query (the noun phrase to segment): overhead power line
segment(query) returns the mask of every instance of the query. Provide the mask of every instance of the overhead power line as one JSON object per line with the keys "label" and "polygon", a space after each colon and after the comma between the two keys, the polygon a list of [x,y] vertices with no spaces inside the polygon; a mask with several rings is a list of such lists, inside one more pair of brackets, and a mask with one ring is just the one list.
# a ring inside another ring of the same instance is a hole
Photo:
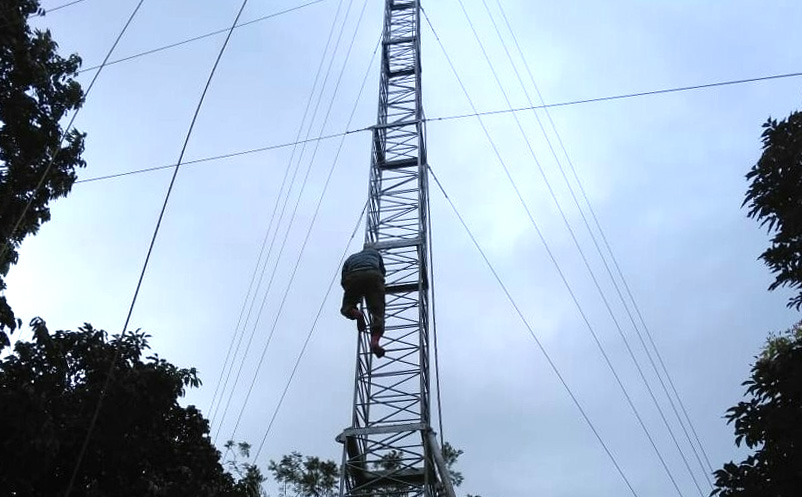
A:
{"label": "overhead power line", "polygon": [[86,0],[73,0],[73,1],[54,7],[50,8],[46,8],[46,13],[48,13],[60,10],[73,5],[81,3]]}
{"label": "overhead power line", "polygon": [[[258,362],[253,374],[249,388],[242,404],[233,430],[230,439],[234,439],[236,431],[242,418],[277,327],[278,322],[281,317],[303,255],[318,217],[323,200],[327,192],[344,143],[344,136],[340,141],[339,146],[330,166],[304,238],[302,242],[285,288],[272,322],[267,341],[263,348]],[[272,283],[287,241],[291,227],[295,219],[302,196],[318,151],[319,142],[316,142],[303,178],[298,196],[295,203],[277,255],[268,286]],[[321,133],[328,122],[343,77],[369,0],[363,0],[363,6],[356,23],[353,36],[345,54],[344,61],[336,81],[320,129]],[[352,5],[353,0],[349,0],[342,27],[335,44],[334,55],[336,53],[341,41]],[[367,78],[367,73],[346,125],[346,129],[354,116]],[[266,291],[254,324],[255,329],[263,312],[268,296]],[[327,69],[327,75],[324,79],[323,87],[333,66],[334,54]],[[317,105],[321,104],[323,91],[313,114],[312,123],[317,112]],[[303,154],[302,149],[299,165]],[[310,133],[312,127],[310,123]]]}
{"label": "overhead power line", "polygon": [[267,427],[260,443],[255,453],[253,461],[256,463],[267,439],[293,380],[310,341],[335,282],[336,282],[341,273],[341,268],[352,243],[358,230],[368,206],[367,201],[363,206],[362,210],[356,224],[346,245],[343,253],[335,270],[326,292],[324,295],[312,324],[296,360],[280,397],[268,423]]}
{"label": "overhead power line", "polygon": [[43,12],[30,15],[29,18],[43,17],[50,13],[58,11],[71,6],[84,2],[86,0],[75,0],[50,8],[42,8]]}
{"label": "overhead power line", "polygon": [[[570,181],[541,121],[537,111],[533,112],[567,187],[611,281],[652,367],[697,461],[708,484],[713,487],[710,479],[711,467],[705,468],[672,397],[637,324],[603,251],[578,200]],[[560,148],[566,160],[598,231],[621,280],[638,315],[640,315],[640,310],[629,289],[628,283],[608,242],[604,231],[596,215],[565,145],[548,108],[543,108],[545,114],[555,135]],[[500,0],[495,0],[501,14],[541,104],[545,102],[527,60]],[[659,405],[647,384],[651,396],[660,411],[660,414],[681,454],[695,484],[696,479]],[[522,78],[505,46],[508,57],[530,106],[533,104]],[[705,450],[686,411],[686,420],[694,435],[703,455],[707,459]],[[652,340],[654,351],[663,366],[663,372],[673,386],[670,375],[663,362],[658,348]],[[500,39],[504,41],[485,0],[482,0]],[[642,318],[641,324],[650,340],[652,335]],[[684,411],[684,404],[675,389],[674,393]],[[641,371],[641,378],[646,381]]]}
{"label": "overhead power line", "polygon": [[[800,77],[802,72],[794,72],[774,75],[704,84],[600,97],[547,104],[535,105],[510,109],[502,109],[429,118],[424,120],[429,123],[464,119],[473,117],[521,112],[540,109],[545,109],[578,105],[679,92],[714,88],[718,87]],[[272,145],[186,161],[181,165],[192,165],[289,147],[310,142],[335,138],[348,134],[370,131],[373,126],[366,126],[350,130],[297,141]],[[173,168],[175,164],[156,166],[76,180],[76,184],[87,183],[118,178],[138,174]]]}
{"label": "overhead power line", "polygon": [[[441,446],[445,446],[445,438],[442,413],[442,395],[439,352],[436,301],[435,277],[433,248],[434,244],[432,236],[432,215],[427,213],[427,223],[429,251],[428,249],[429,284],[431,289],[430,299],[431,305],[432,339],[433,339],[435,375],[436,403],[436,410],[438,418],[439,437]],[[431,214],[430,202],[430,195],[426,195],[426,212]]]}
{"label": "overhead power line", "polygon": [[543,109],[578,105],[647,96],[721,87],[742,84],[798,77],[802,76],[802,71],[751,78],[725,81],[695,85],[622,94],[561,102],[557,103],[528,106],[509,109],[502,109],[432,118],[427,119],[427,121],[442,121],[460,119],[471,117],[522,112],[535,109]]}
{"label": "overhead power line", "polygon": [[445,190],[442,184],[432,169],[427,167],[441,192],[479,253],[503,292],[533,339],[554,373],[579,411],[582,417],[602,447],[618,473],[634,496],[639,497],[637,493],[613,454],[570,387],[557,366],[550,356],[503,281],[454,203]]}
{"label": "overhead power line", "polygon": [[[190,38],[177,42],[152,49],[108,62],[106,65],[114,65],[134,59],[163,51],[227,32],[229,28],[224,28],[201,35]],[[250,25],[270,19],[305,8],[312,5],[326,1],[327,0],[314,0],[303,4],[254,19],[235,26],[235,29]],[[80,70],[79,69],[78,73],[88,72],[99,68],[101,66],[91,66]]]}
{"label": "overhead power line", "polygon": [[[338,22],[343,0],[340,0],[332,22],[331,28],[322,54],[313,86],[298,133],[298,138],[302,135],[308,111],[312,109],[305,137],[310,138],[330,76],[333,62],[339,47],[353,0],[349,0],[349,4],[343,19],[331,54],[328,53]],[[238,385],[265,306],[274,281],[280,260],[285,248],[288,235],[294,226],[295,214],[306,186],[309,170],[307,170],[307,175],[300,186],[294,210],[287,223],[285,234],[277,254],[260,304],[253,322],[247,342],[225,404],[218,427],[213,438],[215,442],[221,430]],[[287,171],[292,168],[292,174],[282,203],[280,190],[271,217],[271,224],[280,203],[281,206],[266,256],[260,273],[255,292],[246,316],[242,331],[243,335],[249,323],[252,312],[258,300],[257,296],[268,267],[268,263],[279,235],[279,230],[285,215],[306,148],[306,144],[302,144],[296,160],[296,147],[293,147],[282,184],[285,184]],[[234,439],[244,409],[241,410],[230,439]],[[322,73],[323,77],[316,100],[317,80]],[[272,341],[272,330],[265,345],[265,350]],[[245,399],[246,404],[253,388],[252,384]],[[327,59],[330,61],[324,73],[322,70]]]}
{"label": "overhead power line", "polygon": [[[259,457],[292,381],[319,319],[326,301],[339,274],[349,248],[357,232],[368,206],[367,201],[363,207],[356,223],[327,290],[322,300],[312,325],[285,386],[255,454],[254,461]],[[322,190],[320,194],[308,229],[298,254],[286,289],[272,326],[271,335],[276,326],[303,254],[320,211],[323,199],[330,183],[331,178],[340,156],[346,136],[342,136],[334,157]],[[379,38],[362,82],[356,101],[349,117],[348,127],[355,114],[367,81],[369,73],[379,47],[381,38]],[[357,25],[361,22],[367,4],[367,0],[363,4]],[[258,366],[252,381],[252,387],[256,380],[259,368]],[[345,62],[339,77],[341,77],[346,67]],[[354,37],[349,48],[349,55],[353,45]]]}
{"label": "overhead power line", "polygon": [[[101,405],[110,384],[113,369],[119,354],[119,343],[115,348],[114,356],[104,383],[103,389],[92,417],[65,492],[63,497],[69,497],[79,471],[100,411]],[[84,96],[85,99],[93,87],[106,63],[139,11],[144,1],[140,0],[129,16],[126,22],[107,53],[103,63],[98,71],[94,76]],[[56,158],[59,148],[54,153],[36,188],[35,192],[41,188]],[[34,193],[11,233],[13,235],[31,204],[36,193]],[[66,136],[73,124],[78,113],[76,109],[63,134],[60,141]],[[4,244],[0,252],[0,260],[8,245]]]}
{"label": "overhead power line", "polygon": [[[357,129],[310,138],[279,144],[250,149],[224,154],[191,160],[182,162],[182,166],[186,166],[226,159],[262,152],[292,147],[301,144],[326,140],[360,132],[369,131],[372,127],[364,127]],[[76,184],[100,181],[118,178],[127,176],[173,168],[177,164],[168,164],[166,165],[156,166],[95,177],[76,180]]]}
{"label": "overhead power line", "polygon": [[[48,163],[32,193],[29,195],[29,199],[7,237],[0,248],[0,260],[2,260],[6,252],[13,243],[13,239],[16,233],[51,171],[61,149],[61,144],[71,131],[74,123],[81,109],[77,108],[73,113],[67,125],[61,135],[57,146],[52,150],[50,159]],[[144,0],[140,0],[132,11],[123,27],[118,34],[98,70],[94,75],[83,96],[85,101],[91,92],[101,73],[106,66],[111,56],[143,4]]]}
{"label": "overhead power line", "polygon": [[[682,493],[671,470],[668,465],[651,432],[645,423],[631,396],[586,314],[554,254],[545,238],[524,198],[481,116],[477,116],[480,125],[488,141],[528,218],[572,300],[586,327],[597,346],[616,383],[620,389],[630,409],[653,449],[663,468],[678,494],[682,497]],[[451,69],[472,109],[476,108],[474,103],[441,40],[430,20],[424,11],[425,18]],[[457,0],[476,39],[509,105],[509,101],[487,53],[461,0]],[[574,234],[547,180],[543,175],[552,196],[573,238]],[[539,163],[530,144],[529,150],[539,168]]]}
{"label": "overhead power line", "polygon": [[[196,122],[212,80],[214,76],[236,25],[249,0],[243,0],[228,34],[217,55],[194,112],[182,146],[181,151],[165,196],[136,286],[120,337],[107,373],[103,388],[97,403],[88,429],[86,434],[67,488],[64,497],[69,497],[99,415],[104,400],[111,383],[114,368],[119,356],[119,345],[127,331],[148,265],[173,188],[186,150]],[[139,4],[126,25],[127,28],[143,1],[140,0]]]}
{"label": "overhead power line", "polygon": [[[268,224],[265,230],[257,260],[232,338],[231,344],[221,372],[221,379],[218,383],[210,407],[210,424],[214,424],[227,390],[234,368],[250,319],[274,245],[285,207],[294,183],[295,172],[286,193],[286,198],[277,224],[267,252],[267,256],[263,258],[278,210],[297,149],[297,144],[294,144],[285,168],[281,183],[277,193]],[[339,0],[331,26],[318,66],[297,133],[296,142],[301,138],[311,106],[318,88],[325,61],[336,27],[343,0]],[[239,367],[234,384],[230,390],[223,417],[227,411],[253,338],[255,328],[251,333]],[[239,335],[230,364],[228,361],[230,352],[238,333]],[[222,380],[221,396],[216,406],[215,401],[220,384]],[[222,421],[218,428],[218,433],[222,425]],[[321,95],[324,89],[320,88]]]}
{"label": "overhead power line", "polygon": [[[684,450],[680,445],[662,407],[658,401],[638,359],[613,310],[605,292],[602,288],[596,275],[556,194],[541,164],[536,155],[532,144],[516,113],[512,115],[554,203],[592,281],[634,365],[678,452],[689,474],[701,497],[705,496],[689,463]],[[539,115],[533,110],[537,122],[571,194],[573,199],[595,244],[605,266],[607,263],[577,199],[548,136]],[[512,56],[486,0],[482,0],[487,15],[497,35],[530,106],[533,105],[529,93]],[[472,29],[493,75],[503,95],[508,107],[512,108],[512,104],[491,60],[485,50],[476,30]],[[634,324],[634,319],[625,304],[630,321]],[[608,267],[608,273],[616,284]],[[619,297],[623,300],[623,295],[618,291]]]}
{"label": "overhead power line", "polygon": [[83,2],[84,0],[73,0],[73,1],[59,5],[55,7],[45,9],[45,14],[51,13]]}

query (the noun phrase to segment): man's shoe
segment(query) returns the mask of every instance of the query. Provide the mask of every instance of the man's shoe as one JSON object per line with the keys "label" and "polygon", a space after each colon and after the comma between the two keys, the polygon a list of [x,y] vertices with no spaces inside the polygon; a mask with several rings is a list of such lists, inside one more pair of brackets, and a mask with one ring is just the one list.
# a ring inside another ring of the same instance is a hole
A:
{"label": "man's shoe", "polygon": [[371,345],[371,350],[376,357],[380,358],[384,357],[385,353],[385,349],[382,347],[378,345]]}

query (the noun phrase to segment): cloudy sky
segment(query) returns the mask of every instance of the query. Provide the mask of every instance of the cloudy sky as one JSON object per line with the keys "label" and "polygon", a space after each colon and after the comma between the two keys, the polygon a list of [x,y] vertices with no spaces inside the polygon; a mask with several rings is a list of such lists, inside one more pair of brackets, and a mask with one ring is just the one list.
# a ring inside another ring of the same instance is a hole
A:
{"label": "cloudy sky", "polygon": [[[263,445],[259,465],[293,450],[340,460],[340,447],[333,439],[350,421],[355,344],[353,326],[338,315],[339,287],[323,300],[366,198],[370,146],[368,133],[353,133],[345,138],[337,161],[339,138],[184,166],[180,171],[130,325],[150,332],[154,350],[177,365],[198,367],[205,384],[186,398],[208,414],[232,336],[254,336],[227,411],[217,409],[212,425],[219,444],[229,437]],[[740,207],[746,184],[743,176],[760,154],[760,126],[767,116],[782,117],[799,106],[801,79],[788,79],[554,108],[550,114],[714,468],[741,455],[722,416],[739,398],[752,360],[768,332],[788,328],[799,316],[783,307],[788,293],[765,291],[772,278],[757,258],[769,239]],[[704,495],[711,489],[654,373],[532,112],[518,113],[524,135],[510,114],[488,116],[484,122],[588,320],[654,440],[680,491],[672,484],[563,283],[476,118],[429,122],[428,160],[527,319],[639,496],[700,495],[643,383],[527,147],[529,142],[624,334],[650,382]],[[432,190],[433,242],[445,438],[465,452],[459,463],[466,478],[462,491],[490,496],[627,495],[629,491],[439,191]],[[802,71],[800,2],[596,1],[559,2],[500,0],[545,100],[549,103]],[[380,33],[383,1],[326,0],[235,30],[213,81],[186,151],[189,161],[367,127],[375,120],[379,69],[370,59]],[[75,185],[70,196],[53,204],[53,220],[22,245],[20,262],[8,276],[8,299],[23,321],[41,315],[52,328],[74,328],[86,321],[114,333],[121,331],[171,174],[164,170]],[[75,124],[88,134],[83,179],[175,163],[223,34],[105,67]],[[118,59],[228,27],[240,1],[146,1],[111,58]],[[423,4],[476,107],[483,112],[509,108],[457,0]],[[64,53],[79,52],[87,69],[100,63],[137,2],[87,0],[35,21],[50,28]],[[424,106],[428,118],[448,117],[472,110],[429,27],[423,27]],[[513,107],[529,104],[481,0],[462,0]],[[239,321],[265,234],[275,241],[251,315]],[[301,5],[300,0],[249,1],[241,20],[245,22]],[[324,309],[271,431],[266,429],[320,305]],[[280,188],[286,170],[294,180],[279,228],[269,223],[276,204],[280,213],[288,187]],[[300,250],[331,167],[335,167],[304,252]],[[500,26],[519,72],[526,73],[508,31]],[[487,0],[494,19],[501,22],[497,1]],[[86,86],[94,71],[79,76]],[[350,250],[360,245],[361,226]],[[535,95],[527,75],[525,92]]]}

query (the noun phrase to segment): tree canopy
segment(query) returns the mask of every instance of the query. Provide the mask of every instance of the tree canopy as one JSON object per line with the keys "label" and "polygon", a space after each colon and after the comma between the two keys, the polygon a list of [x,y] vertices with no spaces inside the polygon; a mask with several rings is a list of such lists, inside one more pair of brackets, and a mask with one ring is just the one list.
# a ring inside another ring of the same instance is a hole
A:
{"label": "tree canopy", "polygon": [[772,234],[771,246],[759,256],[776,276],[769,289],[773,290],[780,287],[790,287],[798,292],[789,301],[788,306],[800,309],[802,303],[802,112],[793,112],[785,120],[770,119],[763,126],[764,130],[762,134],[763,150],[761,157],[746,176],[750,183],[743,205],[748,206],[748,216],[755,219]]}
{"label": "tree canopy", "polygon": [[64,58],[57,53],[58,47],[49,30],[33,30],[28,24],[28,18],[41,11],[38,0],[4,0],[0,12],[0,349],[10,344],[5,330],[14,330],[18,324],[2,291],[6,288],[5,277],[18,259],[17,248],[28,235],[35,234],[51,217],[49,202],[68,194],[76,178],[76,169],[86,165],[81,156],[84,149],[84,134],[72,129],[65,134],[60,122],[68,113],[82,106],[84,96],[80,84],[74,79],[82,60],[74,54]]}
{"label": "tree canopy", "polygon": [[802,487],[802,322],[786,332],[770,337],[762,352],[753,365],[750,379],[744,382],[747,398],[728,410],[726,417],[729,423],[734,424],[737,446],[744,444],[755,452],[740,463],[729,462],[715,473],[716,487],[712,494],[721,497],[787,497],[798,496]]}
{"label": "tree canopy", "polygon": [[[337,492],[340,468],[333,460],[324,460],[314,456],[304,456],[296,451],[285,455],[277,462],[271,460],[268,469],[278,487],[279,497],[333,497]],[[464,453],[445,442],[442,449],[443,456],[447,465],[450,477],[454,486],[460,486],[464,480],[463,475],[456,470],[457,459]],[[394,470],[400,468],[402,455],[399,451],[391,450],[375,463],[375,469]],[[404,491],[396,492],[391,488],[386,488],[381,490],[376,490],[376,495],[402,495]],[[467,497],[481,497],[477,495],[467,494]]]}
{"label": "tree canopy", "polygon": [[49,332],[44,322],[38,319],[32,322],[33,340],[16,342],[12,353],[0,361],[0,423],[4,433],[0,440],[0,487],[6,495],[45,497],[64,494],[110,370],[112,376],[71,495],[92,497],[97,496],[139,497],[178,496],[196,497],[209,496],[254,496],[262,475],[245,465],[237,481],[220,465],[220,455],[209,438],[209,423],[195,406],[182,407],[178,401],[186,389],[201,385],[196,370],[177,367],[155,355],[148,355],[148,335],[137,331],[114,337],[87,324],[75,331]]}
{"label": "tree canopy", "polygon": [[234,495],[242,497],[267,497],[268,495],[263,489],[262,484],[267,480],[263,475],[261,471],[255,464],[239,460],[243,458],[247,460],[250,456],[251,445],[246,442],[235,443],[232,439],[225,444],[228,453],[232,454],[232,458],[225,462],[231,474],[237,476],[238,480],[234,486]]}
{"label": "tree canopy", "polygon": [[338,487],[339,477],[339,467],[334,461],[321,459],[315,456],[303,456],[296,451],[288,455],[284,455],[279,462],[270,461],[268,468],[272,475],[274,480],[279,486],[279,497],[333,497]]}
{"label": "tree canopy", "polygon": [[[736,446],[744,444],[754,452],[738,464],[731,461],[714,473],[716,481],[711,495],[722,497],[795,497],[802,488],[802,361],[802,321],[783,333],[771,335],[753,365],[749,379],[742,384],[746,387],[745,399],[726,412],[727,423],[734,425]],[[802,113],[794,112],[785,120],[769,119],[763,126],[763,154],[746,176],[750,183],[743,205],[748,205],[748,216],[757,220],[773,234],[771,245],[760,257],[776,275],[770,291],[785,285],[799,291],[788,301],[788,306],[798,309],[802,306]]]}

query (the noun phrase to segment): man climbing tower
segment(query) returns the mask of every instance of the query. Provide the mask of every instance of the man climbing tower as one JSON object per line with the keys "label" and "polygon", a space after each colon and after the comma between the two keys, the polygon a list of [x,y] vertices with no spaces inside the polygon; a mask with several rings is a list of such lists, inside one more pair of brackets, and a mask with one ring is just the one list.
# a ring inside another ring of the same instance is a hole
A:
{"label": "man climbing tower", "polygon": [[364,297],[371,316],[371,334],[370,347],[372,352],[379,358],[384,356],[385,351],[378,343],[384,332],[385,288],[384,279],[386,272],[381,255],[376,249],[367,248],[348,257],[343,266],[341,284],[344,290],[341,314],[349,319],[357,321],[357,327],[360,332],[364,332],[366,328],[364,316],[358,306]]}

